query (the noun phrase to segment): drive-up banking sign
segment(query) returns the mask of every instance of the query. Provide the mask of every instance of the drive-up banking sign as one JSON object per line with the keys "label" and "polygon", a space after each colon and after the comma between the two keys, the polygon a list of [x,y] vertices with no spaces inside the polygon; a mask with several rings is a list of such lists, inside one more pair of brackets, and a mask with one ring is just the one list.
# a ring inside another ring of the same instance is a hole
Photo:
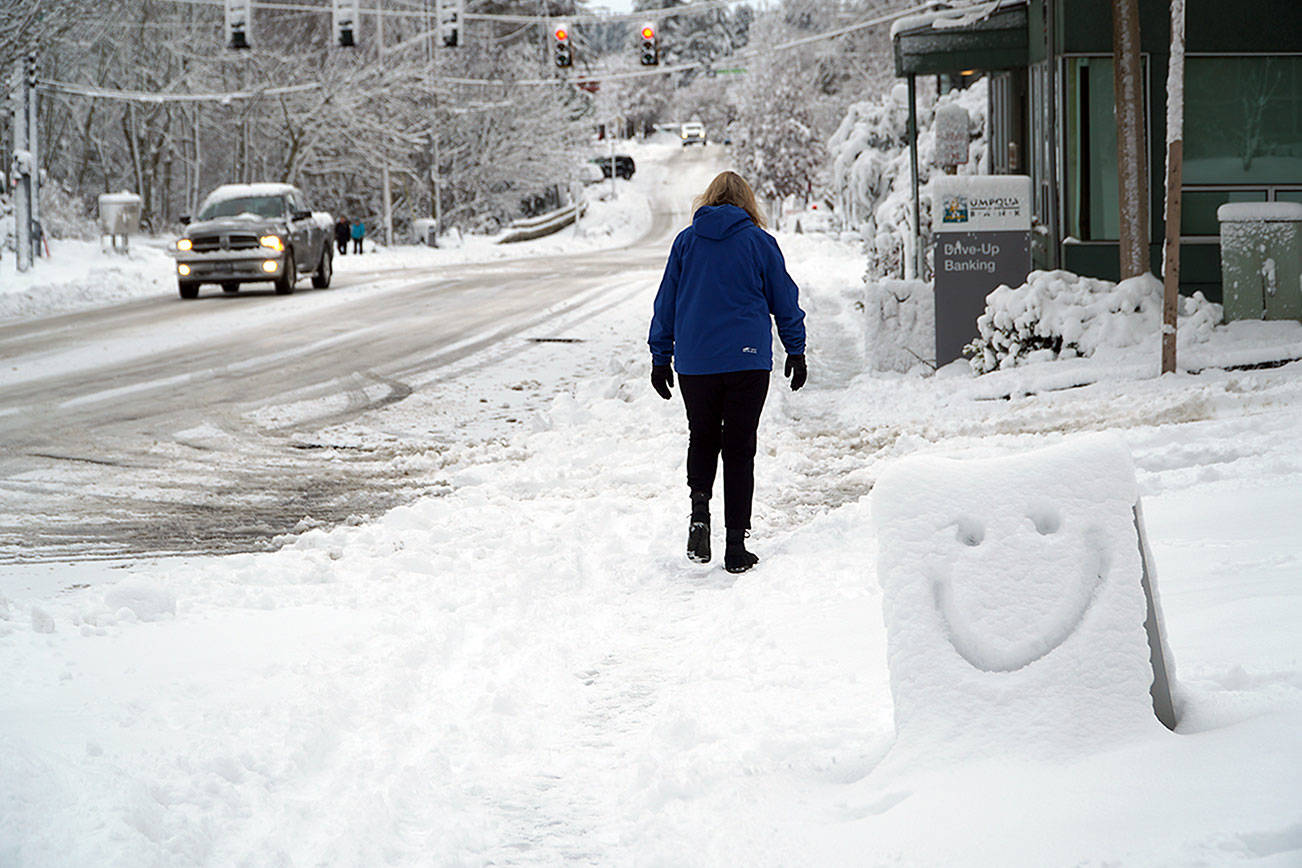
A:
{"label": "drive-up banking sign", "polygon": [[1031,183],[1028,176],[1001,175],[997,176],[940,176],[933,180],[933,211],[935,299],[936,363],[938,367],[961,357],[963,347],[977,336],[976,320],[984,311],[986,296],[1001,284],[1017,286],[1023,283],[1030,269]]}

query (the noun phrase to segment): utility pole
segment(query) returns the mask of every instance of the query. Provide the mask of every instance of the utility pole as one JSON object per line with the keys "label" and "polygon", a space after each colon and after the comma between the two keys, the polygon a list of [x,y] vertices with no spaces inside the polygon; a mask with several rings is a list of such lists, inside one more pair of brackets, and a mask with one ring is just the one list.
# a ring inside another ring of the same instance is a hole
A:
{"label": "utility pole", "polygon": [[[382,171],[385,245],[390,248],[393,243],[392,204],[390,169],[386,154],[382,158]],[[383,0],[377,0],[376,17],[376,31],[379,64],[382,69],[385,47],[384,20],[384,5]]]}
{"label": "utility pole", "polygon": [[20,272],[30,270],[40,240],[39,231],[34,232],[35,220],[40,214],[35,202],[39,194],[38,159],[36,113],[36,56],[34,52],[27,57],[25,66],[21,64],[15,69],[13,95],[13,129],[14,143],[11,172],[14,196],[15,237],[17,250],[17,267]]}
{"label": "utility pole", "polygon": [[41,222],[39,194],[40,188],[40,158],[38,112],[38,93],[37,86],[38,78],[37,55],[35,50],[28,54],[26,75],[27,93],[27,113],[28,149],[31,161],[30,186],[31,240],[34,257],[39,258],[44,240]]}
{"label": "utility pole", "polygon": [[434,4],[434,35],[430,42],[430,80],[432,107],[431,127],[433,132],[431,178],[433,185],[433,210],[435,241],[435,247],[442,231],[441,208],[440,134],[437,119],[438,95],[438,50],[441,39],[441,23],[437,0],[433,0]]}

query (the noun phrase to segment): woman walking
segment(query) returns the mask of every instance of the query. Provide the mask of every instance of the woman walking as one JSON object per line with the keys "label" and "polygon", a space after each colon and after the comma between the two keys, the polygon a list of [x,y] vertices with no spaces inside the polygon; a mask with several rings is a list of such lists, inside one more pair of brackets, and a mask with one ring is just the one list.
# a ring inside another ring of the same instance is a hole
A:
{"label": "woman walking", "polygon": [[732,573],[746,572],[759,558],[744,547],[751,520],[756,432],[772,369],[772,324],[774,320],[786,354],[785,371],[794,392],[806,381],[804,314],[798,303],[798,288],[788,274],[776,241],[764,230],[765,222],[748,183],[730,170],[719,174],[695,202],[692,224],[676,236],[655,302],[648,343],[652,354],[652,385],[663,398],[670,399],[674,379],[670,364],[677,370],[689,425],[687,479],[692,503],[686,554],[690,560],[706,564],[711,558],[709,505],[720,455],[723,461],[726,541],[725,568]]}

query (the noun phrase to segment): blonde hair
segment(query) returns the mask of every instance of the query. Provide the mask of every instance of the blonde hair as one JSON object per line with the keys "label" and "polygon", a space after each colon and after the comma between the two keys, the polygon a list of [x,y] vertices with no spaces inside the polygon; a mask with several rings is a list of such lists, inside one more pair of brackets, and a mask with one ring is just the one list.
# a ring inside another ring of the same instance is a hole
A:
{"label": "blonde hair", "polygon": [[766,228],[766,219],[757,202],[753,190],[743,177],[732,171],[724,171],[715,177],[703,192],[693,202],[693,212],[702,207],[729,204],[736,206],[745,211],[755,224],[761,228]]}

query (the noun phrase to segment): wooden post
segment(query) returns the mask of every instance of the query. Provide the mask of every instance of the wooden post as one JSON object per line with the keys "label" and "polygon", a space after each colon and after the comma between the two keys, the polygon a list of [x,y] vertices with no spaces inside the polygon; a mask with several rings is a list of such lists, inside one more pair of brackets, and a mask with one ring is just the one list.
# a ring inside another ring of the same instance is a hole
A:
{"label": "wooden post", "polygon": [[1177,330],[1179,291],[1182,164],[1185,0],[1171,0],[1171,44],[1167,82],[1167,157],[1165,189],[1165,240],[1163,254],[1164,297],[1162,343],[1162,373],[1175,372],[1177,359]]}
{"label": "wooden post", "polygon": [[1148,241],[1149,219],[1149,188],[1147,174],[1147,148],[1143,110],[1144,105],[1143,80],[1140,58],[1140,35],[1137,0],[1113,0],[1113,44],[1114,96],[1117,124],[1120,248],[1120,277],[1124,279],[1148,273],[1150,268]]}

